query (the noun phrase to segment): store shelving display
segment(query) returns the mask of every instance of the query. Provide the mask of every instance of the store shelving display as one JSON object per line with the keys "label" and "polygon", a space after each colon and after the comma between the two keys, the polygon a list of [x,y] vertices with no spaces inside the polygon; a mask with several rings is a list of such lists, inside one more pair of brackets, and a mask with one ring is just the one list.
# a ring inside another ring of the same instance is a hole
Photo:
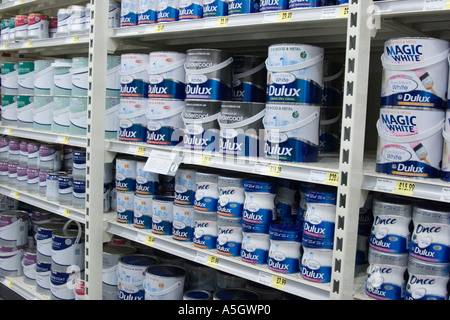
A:
{"label": "store shelving display", "polygon": [[[63,206],[7,186],[0,186],[0,193],[85,224],[88,237],[86,255],[86,298],[101,300],[101,245],[104,240],[116,235],[271,287],[306,299],[369,299],[364,293],[365,273],[355,274],[355,261],[358,211],[369,191],[430,200],[446,203],[450,202],[450,184],[438,179],[425,180],[387,175],[375,172],[375,159],[364,152],[364,142],[374,137],[364,132],[374,132],[372,112],[378,112],[378,101],[372,102],[367,97],[370,92],[364,79],[370,77],[371,66],[370,55],[381,53],[384,41],[393,37],[410,36],[431,36],[444,39],[450,38],[448,16],[450,5],[448,1],[390,0],[374,2],[355,1],[349,5],[288,10],[163,23],[107,29],[107,4],[98,2],[92,4],[91,34],[1,44],[0,49],[5,52],[62,56],[82,52],[89,54],[90,84],[88,111],[88,128],[86,137],[42,132],[19,128],[1,127],[0,134],[87,148],[88,153],[87,196],[86,211]],[[106,54],[177,49],[182,51],[194,47],[211,47],[246,53],[265,54],[269,44],[292,41],[323,46],[329,54],[345,58],[346,63],[341,148],[339,154],[322,154],[316,163],[276,162],[261,158],[232,158],[215,153],[196,152],[177,147],[168,147],[106,139],[98,132],[104,132],[104,110],[95,109],[95,105],[104,103],[104,82],[106,66],[101,60]],[[185,164],[234,172],[258,174],[262,177],[288,179],[336,187],[338,198],[336,214],[336,231],[333,261],[333,275],[330,283],[316,284],[304,280],[298,275],[281,274],[270,270],[265,266],[251,266],[235,258],[225,257],[212,250],[199,249],[184,243],[115,221],[115,212],[103,213],[99,188],[102,177],[95,168],[100,168],[104,162],[109,162],[117,155],[130,155],[159,162],[165,174],[174,175],[179,165]],[[62,4],[46,1],[18,0],[0,4],[0,13],[11,14],[41,10],[47,5],[53,8],[73,4],[86,3],[86,1],[66,1]],[[17,292],[32,290],[21,284],[20,279],[2,279],[2,283],[13,290],[17,287]],[[22,293],[25,298],[46,299],[34,293]]]}

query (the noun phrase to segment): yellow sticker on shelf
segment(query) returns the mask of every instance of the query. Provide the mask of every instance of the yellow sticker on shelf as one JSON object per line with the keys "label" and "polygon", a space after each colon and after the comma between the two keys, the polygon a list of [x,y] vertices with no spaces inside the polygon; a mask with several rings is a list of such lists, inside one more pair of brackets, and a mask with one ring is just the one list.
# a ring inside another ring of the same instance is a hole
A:
{"label": "yellow sticker on shelf", "polygon": [[349,13],[349,7],[347,6],[340,8],[338,17],[341,18],[347,18]]}
{"label": "yellow sticker on shelf", "polygon": [[280,290],[284,290],[286,283],[286,279],[278,276],[273,276],[273,277],[271,285],[273,287]]}
{"label": "yellow sticker on shelf", "polygon": [[217,22],[216,26],[219,27],[223,27],[228,25],[228,17],[221,17],[217,19]]}
{"label": "yellow sticker on shelf", "polygon": [[206,155],[202,155],[201,158],[200,164],[203,165],[208,166],[210,165],[212,160],[212,156]]}
{"label": "yellow sticker on shelf", "polygon": [[152,246],[154,244],[155,240],[155,238],[151,236],[147,235],[145,240],[144,241],[145,244],[149,246]]}
{"label": "yellow sticker on shelf", "polygon": [[283,12],[279,12],[277,21],[280,22],[286,22],[291,20],[292,18],[292,12],[290,11],[281,11]]}
{"label": "yellow sticker on shelf", "polygon": [[330,185],[337,186],[339,181],[339,174],[337,173],[327,172],[327,174],[326,178],[325,183]]}
{"label": "yellow sticker on shelf", "polygon": [[71,210],[66,208],[62,211],[64,212],[61,214],[65,217],[69,217],[71,213]]}
{"label": "yellow sticker on shelf", "polygon": [[69,137],[65,136],[64,135],[61,139],[60,143],[63,144],[67,144],[69,141]]}
{"label": "yellow sticker on shelf", "polygon": [[27,41],[26,43],[26,47],[31,47],[33,43],[31,42],[33,41]]}
{"label": "yellow sticker on shelf", "polygon": [[397,194],[404,195],[412,196],[415,188],[415,184],[411,182],[397,181],[395,191],[393,191]]}
{"label": "yellow sticker on shelf", "polygon": [[266,174],[269,175],[274,176],[278,176],[280,175],[282,170],[282,166],[281,165],[277,165],[269,164],[267,168],[267,170]]}
{"label": "yellow sticker on shelf", "polygon": [[140,155],[140,156],[144,155],[146,151],[146,147],[140,146],[138,146],[135,152],[136,155]]}
{"label": "yellow sticker on shelf", "polygon": [[20,197],[20,193],[18,192],[13,192],[12,198],[13,196],[14,199],[18,199]]}
{"label": "yellow sticker on shelf", "polygon": [[207,260],[205,263],[207,265],[211,267],[216,268],[219,262],[219,258],[214,256],[208,255]]}
{"label": "yellow sticker on shelf", "polygon": [[164,24],[157,24],[156,26],[155,24],[154,32],[162,32],[164,28]]}
{"label": "yellow sticker on shelf", "polygon": [[9,280],[6,284],[7,287],[10,288],[13,286],[13,282]]}
{"label": "yellow sticker on shelf", "polygon": [[450,0],[447,0],[446,7],[446,9],[450,9]]}
{"label": "yellow sticker on shelf", "polygon": [[73,43],[77,43],[79,41],[79,37],[78,36],[74,36],[72,37],[70,42]]}
{"label": "yellow sticker on shelf", "polygon": [[8,129],[7,134],[8,135],[12,135],[13,133],[13,129]]}
{"label": "yellow sticker on shelf", "polygon": [[7,43],[3,44],[3,45],[2,49],[5,50],[8,48],[8,44]]}

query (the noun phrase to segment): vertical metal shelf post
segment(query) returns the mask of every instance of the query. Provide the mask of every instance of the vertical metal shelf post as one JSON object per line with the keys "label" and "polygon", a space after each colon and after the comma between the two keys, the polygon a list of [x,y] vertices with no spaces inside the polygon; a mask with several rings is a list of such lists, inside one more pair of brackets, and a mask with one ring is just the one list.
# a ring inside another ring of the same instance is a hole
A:
{"label": "vertical metal shelf post", "polygon": [[368,0],[350,0],[347,30],[345,76],[341,141],[339,172],[339,182],[337,190],[336,222],[333,255],[330,299],[339,300],[353,299],[353,293],[359,210],[364,195],[362,190],[365,125],[368,87],[371,33],[370,25],[372,17],[369,11],[374,2]]}
{"label": "vertical metal shelf post", "polygon": [[91,0],[91,14],[89,36],[88,96],[87,119],[86,179],[86,220],[85,273],[85,297],[89,300],[102,300],[102,258],[104,229],[103,224],[103,204],[105,149],[105,119],[106,82],[108,27],[108,9],[109,1],[101,0]]}

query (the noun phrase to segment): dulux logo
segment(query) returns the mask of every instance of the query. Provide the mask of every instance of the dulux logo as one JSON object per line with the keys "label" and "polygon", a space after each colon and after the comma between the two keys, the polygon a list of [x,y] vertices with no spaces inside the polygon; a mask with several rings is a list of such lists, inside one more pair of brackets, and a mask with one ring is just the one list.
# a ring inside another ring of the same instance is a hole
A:
{"label": "dulux logo", "polygon": [[292,156],[292,152],[293,148],[283,147],[282,148],[278,145],[272,146],[268,146],[267,142],[264,146],[264,151],[266,154],[273,155],[288,156]]}
{"label": "dulux logo", "polygon": [[300,94],[301,88],[290,88],[283,85],[281,88],[277,88],[273,85],[269,85],[268,90],[268,96],[272,96],[279,97],[283,96],[288,97],[300,97]]}
{"label": "dulux logo", "polygon": [[279,0],[261,0],[260,6],[262,7],[265,6],[279,6]]}
{"label": "dulux logo", "polygon": [[394,61],[399,62],[412,62],[421,61],[422,51],[423,46],[421,45],[406,44],[402,46],[396,45],[386,47],[386,52]]}

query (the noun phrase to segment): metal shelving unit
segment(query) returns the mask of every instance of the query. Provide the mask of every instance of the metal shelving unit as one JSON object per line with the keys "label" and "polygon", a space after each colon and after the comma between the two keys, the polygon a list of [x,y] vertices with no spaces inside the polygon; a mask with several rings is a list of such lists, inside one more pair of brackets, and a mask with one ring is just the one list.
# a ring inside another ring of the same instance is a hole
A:
{"label": "metal shelving unit", "polygon": [[[169,253],[309,299],[369,299],[364,293],[364,275],[355,274],[356,237],[359,208],[370,190],[444,202],[450,202],[450,184],[439,180],[421,180],[383,175],[375,172],[375,161],[365,149],[365,141],[376,136],[370,134],[374,128],[371,124],[368,81],[370,77],[371,55],[381,52],[384,41],[393,37],[410,36],[429,36],[450,39],[450,1],[402,0],[373,1],[354,0],[347,6],[321,7],[183,21],[110,29],[107,23],[108,1],[92,1],[90,35],[48,41],[10,44],[0,49],[16,53],[44,54],[50,47],[56,55],[64,55],[73,50],[83,50],[89,54],[88,130],[86,137],[42,134],[39,139],[50,142],[66,143],[87,148],[87,191],[86,212],[80,212],[49,203],[28,194],[0,186],[0,193],[16,196],[21,200],[39,206],[51,205],[51,212],[76,214],[76,220],[84,223],[86,228],[86,299],[101,299],[102,243],[113,235],[118,235]],[[209,154],[140,143],[130,143],[104,139],[104,109],[94,107],[105,103],[106,55],[138,51],[179,50],[202,47],[233,50],[243,54],[265,54],[268,45],[283,42],[307,43],[324,47],[325,53],[341,57],[346,63],[341,145],[341,149],[338,155],[323,155],[317,163],[276,163],[260,158],[231,158],[216,154]],[[264,266],[251,266],[236,259],[222,256],[213,250],[198,249],[187,243],[181,243],[169,237],[156,235],[149,230],[142,230],[116,222],[113,213],[103,214],[103,164],[122,154],[126,154],[163,161],[175,165],[171,170],[168,165],[167,174],[173,174],[181,163],[232,171],[258,174],[264,177],[284,178],[335,186],[338,194],[332,281],[328,284],[316,284],[305,281],[298,274],[286,275],[274,273]],[[17,0],[0,6],[0,14],[39,9],[44,2],[54,7],[60,6],[54,1]],[[34,133],[23,129],[2,127],[0,133],[32,139]],[[13,289],[17,281],[4,279],[2,283]],[[63,5],[80,1],[65,1]]]}

